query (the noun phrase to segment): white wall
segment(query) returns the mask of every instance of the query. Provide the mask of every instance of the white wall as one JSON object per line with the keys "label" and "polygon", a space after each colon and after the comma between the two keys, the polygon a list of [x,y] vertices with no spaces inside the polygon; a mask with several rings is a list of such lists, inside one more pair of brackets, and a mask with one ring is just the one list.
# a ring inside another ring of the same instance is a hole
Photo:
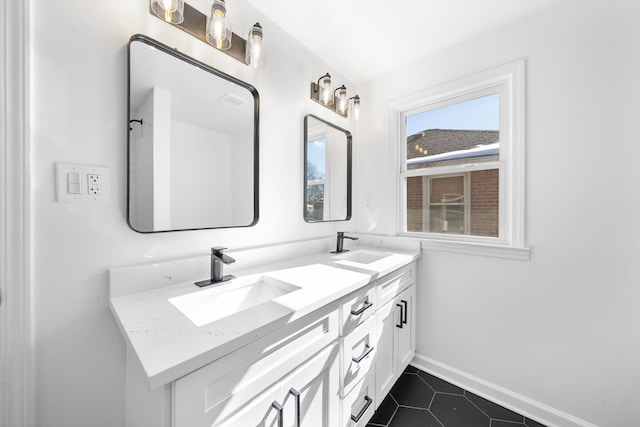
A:
{"label": "white wall", "polygon": [[640,55],[640,3],[634,2],[571,2],[451,48],[425,60],[359,87],[364,116],[356,146],[355,211],[359,231],[386,234],[396,233],[396,212],[391,201],[397,196],[395,166],[386,160],[396,156],[390,121],[389,101],[520,58],[527,58],[526,244],[531,247],[531,261],[518,261],[424,250],[419,269],[417,352],[453,376],[457,369],[471,386],[478,378],[534,401],[532,408],[548,405],[559,412],[555,422],[563,425],[632,426],[639,421],[638,387],[640,383],[640,227],[638,222],[640,170]]}
{"label": "white wall", "polygon": [[[171,172],[170,210],[171,214],[171,229],[204,228],[213,224],[229,225],[235,223],[231,214],[231,174],[232,136],[180,122],[173,120],[172,125],[170,168]],[[243,223],[248,224],[250,220]]]}
{"label": "white wall", "polygon": [[[79,0],[50,1],[32,0],[30,131],[32,148],[33,248],[33,298],[36,410],[37,427],[116,427],[124,425],[125,385],[125,344],[108,308],[107,271],[111,267],[208,253],[210,246],[223,245],[232,249],[332,235],[335,231],[354,228],[350,223],[306,224],[302,218],[303,138],[303,115],[314,114],[350,130],[353,124],[309,100],[309,83],[328,71],[339,81],[351,86],[336,70],[325,64],[241,0],[228,4],[234,30],[243,34],[258,20],[264,28],[269,61],[266,69],[254,70],[148,14],[148,0],[121,0],[106,2]],[[134,232],[126,224],[127,46],[129,36],[141,32],[255,86],[260,94],[260,220],[256,227],[147,235]],[[110,167],[112,193],[108,204],[64,204],[55,202],[54,163],[58,161],[85,164],[101,164]]]}

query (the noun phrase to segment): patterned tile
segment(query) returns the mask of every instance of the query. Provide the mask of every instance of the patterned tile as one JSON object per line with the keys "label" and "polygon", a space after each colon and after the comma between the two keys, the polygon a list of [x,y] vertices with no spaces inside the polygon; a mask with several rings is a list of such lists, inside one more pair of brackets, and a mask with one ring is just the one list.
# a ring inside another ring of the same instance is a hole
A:
{"label": "patterned tile", "polygon": [[490,425],[490,427],[528,427],[523,423],[518,423],[507,421],[498,420],[492,419]]}
{"label": "patterned tile", "polygon": [[393,399],[389,394],[378,407],[373,416],[369,422],[375,424],[382,425],[386,426],[390,422],[396,411],[398,407],[397,403]]}
{"label": "patterned tile", "polygon": [[414,367],[409,366],[401,376],[374,414],[367,427],[546,427],[541,424],[524,417],[514,412]]}
{"label": "patterned tile", "polygon": [[423,371],[419,371],[418,374],[428,385],[436,391],[439,392],[462,395],[464,394],[464,390],[441,379]]}
{"label": "patterned tile", "polygon": [[435,392],[418,377],[418,376],[410,374],[402,374],[390,392],[391,395],[400,406],[406,406],[410,407],[428,409]]}
{"label": "patterned tile", "polygon": [[525,423],[527,427],[547,427],[544,425],[539,423],[528,418],[525,418]]}
{"label": "patterned tile", "polygon": [[434,416],[428,410],[400,407],[388,427],[407,427],[411,426],[422,427],[443,427]]}
{"label": "patterned tile", "polygon": [[486,414],[492,419],[522,423],[525,421],[523,416],[505,408],[488,400],[467,391],[465,391],[465,397]]}
{"label": "patterned tile", "polygon": [[437,393],[431,406],[430,410],[445,427],[489,427],[490,423],[490,418],[476,407],[468,400],[463,396]]}

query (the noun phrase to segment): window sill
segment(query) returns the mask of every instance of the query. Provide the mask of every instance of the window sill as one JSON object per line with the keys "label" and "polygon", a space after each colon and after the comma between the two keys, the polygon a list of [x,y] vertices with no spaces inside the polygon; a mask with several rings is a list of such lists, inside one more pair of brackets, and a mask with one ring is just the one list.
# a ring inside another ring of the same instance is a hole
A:
{"label": "window sill", "polygon": [[530,248],[526,247],[519,247],[495,244],[469,242],[455,241],[446,241],[431,239],[420,239],[422,249],[456,253],[511,259],[528,261],[530,258]]}

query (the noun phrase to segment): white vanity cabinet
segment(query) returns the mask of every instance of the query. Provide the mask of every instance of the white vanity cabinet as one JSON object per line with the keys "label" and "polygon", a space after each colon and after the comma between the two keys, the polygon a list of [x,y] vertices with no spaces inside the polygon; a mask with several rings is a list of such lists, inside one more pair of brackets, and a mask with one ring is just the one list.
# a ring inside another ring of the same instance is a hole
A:
{"label": "white vanity cabinet", "polygon": [[[287,283],[300,281],[300,293],[291,292],[289,300],[271,301],[268,306],[238,314],[236,322],[193,325],[168,302],[182,291],[181,286],[112,298],[112,308],[128,340],[127,365],[126,426],[131,427],[337,427],[364,427],[390,388],[414,355],[415,347],[415,255],[386,254],[378,260],[359,266],[313,264],[269,273]],[[206,346],[210,337],[229,337],[235,334],[243,340],[242,345],[224,347],[224,344]],[[169,373],[156,368],[158,360],[173,370]],[[186,350],[166,343],[187,342]],[[175,366],[164,361],[171,357],[182,361]],[[315,274],[294,277],[308,270]],[[139,317],[140,306],[149,311]],[[132,270],[134,279],[140,277],[138,270]],[[114,280],[123,275],[117,270],[113,275]],[[201,351],[190,351],[203,343]],[[155,337],[164,333],[165,339]]]}
{"label": "white vanity cabinet", "polygon": [[381,307],[376,313],[377,327],[377,341],[378,349],[375,362],[376,405],[380,404],[411,360],[415,353],[415,263],[405,267],[379,280],[377,285],[378,297]]}

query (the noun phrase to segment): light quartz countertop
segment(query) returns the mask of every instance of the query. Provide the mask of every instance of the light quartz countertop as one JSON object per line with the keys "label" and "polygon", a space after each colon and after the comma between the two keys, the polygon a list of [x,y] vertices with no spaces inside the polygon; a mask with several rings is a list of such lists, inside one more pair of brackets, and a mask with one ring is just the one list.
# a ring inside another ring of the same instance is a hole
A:
{"label": "light quartz countertop", "polygon": [[[275,261],[242,269],[240,265],[243,253],[228,251],[229,255],[237,259],[234,271],[225,268],[225,274],[230,272],[238,277],[222,284],[199,288],[193,281],[204,279],[202,271],[207,269],[209,257],[203,257],[138,266],[110,269],[111,309],[130,349],[135,353],[148,380],[150,390],[160,387],[187,374],[327,305],[333,304],[346,295],[411,262],[420,256],[419,249],[404,250],[362,246],[353,246],[353,253],[359,250],[371,255],[379,254],[382,258],[365,264],[341,259],[326,251]],[[189,314],[188,308],[228,290],[232,290],[262,280],[286,284],[288,293],[249,308],[230,313],[218,319],[218,314],[200,310]],[[272,249],[267,247],[250,254],[271,253]]]}

